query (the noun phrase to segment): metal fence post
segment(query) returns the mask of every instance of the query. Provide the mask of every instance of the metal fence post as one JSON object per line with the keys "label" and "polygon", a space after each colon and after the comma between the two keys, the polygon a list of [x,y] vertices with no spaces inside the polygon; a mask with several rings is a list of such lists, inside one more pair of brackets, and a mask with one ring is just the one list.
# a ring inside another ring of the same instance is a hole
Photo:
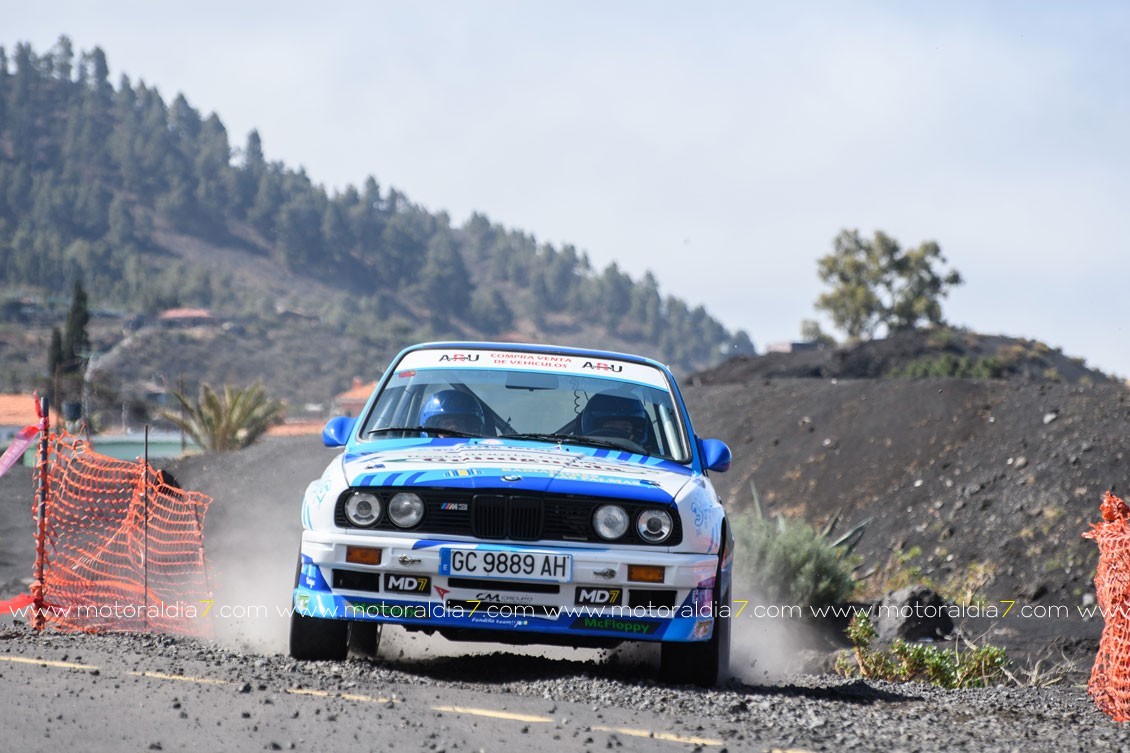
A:
{"label": "metal fence post", "polygon": [[46,564],[47,506],[49,486],[48,463],[50,436],[49,398],[43,396],[37,405],[40,425],[40,439],[38,451],[36,507],[36,559],[34,579],[32,586],[33,611],[32,627],[39,632],[44,629],[46,622],[44,613],[46,603],[45,599],[44,576]]}

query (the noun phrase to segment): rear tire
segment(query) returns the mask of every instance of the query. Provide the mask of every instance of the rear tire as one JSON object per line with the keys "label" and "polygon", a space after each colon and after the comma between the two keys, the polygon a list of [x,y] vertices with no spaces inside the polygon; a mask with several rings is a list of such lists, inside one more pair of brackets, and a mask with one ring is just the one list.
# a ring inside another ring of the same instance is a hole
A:
{"label": "rear tire", "polygon": [[705,687],[712,687],[728,676],[731,635],[730,608],[730,591],[729,584],[722,593],[719,574],[713,594],[713,606],[715,618],[711,639],[704,642],[661,643],[660,679],[671,684],[687,684]]}

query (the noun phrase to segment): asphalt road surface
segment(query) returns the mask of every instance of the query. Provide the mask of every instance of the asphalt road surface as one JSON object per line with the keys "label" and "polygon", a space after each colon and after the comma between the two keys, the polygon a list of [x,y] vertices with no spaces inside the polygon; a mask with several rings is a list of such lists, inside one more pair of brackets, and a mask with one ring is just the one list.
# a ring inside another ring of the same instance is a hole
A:
{"label": "asphalt road surface", "polygon": [[686,751],[1085,751],[1130,749],[1130,729],[1103,716],[1078,686],[943,691],[920,685],[897,685],[807,674],[756,685],[735,681],[713,691],[657,684],[650,665],[630,659],[553,658],[505,651],[420,659],[300,663],[285,657],[230,649],[216,643],[154,635],[38,635],[22,624],[0,626],[0,723],[11,751],[254,750],[590,751],[607,750]]}

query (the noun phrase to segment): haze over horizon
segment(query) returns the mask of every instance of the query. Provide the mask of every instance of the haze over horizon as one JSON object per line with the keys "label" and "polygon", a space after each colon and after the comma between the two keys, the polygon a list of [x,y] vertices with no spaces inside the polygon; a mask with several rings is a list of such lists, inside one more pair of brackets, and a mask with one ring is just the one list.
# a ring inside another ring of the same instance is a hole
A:
{"label": "haze over horizon", "polygon": [[588,254],[596,270],[614,261],[637,280],[651,269],[665,292],[705,308],[730,328],[746,329],[761,352],[769,342],[796,339],[821,290],[816,263],[842,228],[887,232],[906,247],[934,239],[967,282],[942,303],[947,320],[975,331],[1039,339],[1108,372],[1130,377],[1130,355],[1121,291],[1130,275],[1129,237],[1130,133],[1130,7],[1110,1],[1068,6],[1051,2],[790,4],[721,2],[700,6],[646,3],[535,5],[517,2],[354,3],[320,9],[290,1],[158,6],[120,1],[94,5],[65,0],[47,5],[7,3],[1,46],[30,42],[41,55],[67,34],[78,51],[103,47],[115,86],[122,74],[156,87],[169,102],[180,92],[201,112],[218,114],[236,148],[258,129],[267,158],[301,169],[332,192],[374,177],[432,211],[447,211],[458,226],[474,212],[558,246],[569,243]]}

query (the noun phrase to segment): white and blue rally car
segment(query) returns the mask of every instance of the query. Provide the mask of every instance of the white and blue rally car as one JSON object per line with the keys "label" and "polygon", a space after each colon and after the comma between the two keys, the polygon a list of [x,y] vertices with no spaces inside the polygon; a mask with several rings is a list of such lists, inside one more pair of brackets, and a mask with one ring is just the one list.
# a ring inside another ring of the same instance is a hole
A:
{"label": "white and blue rally car", "polygon": [[323,430],[324,444],[344,450],[307,489],[302,506],[303,533],[294,596],[289,652],[298,659],[343,659],[351,650],[374,655],[383,623],[462,640],[606,647],[628,640],[661,643],[661,676],[669,682],[713,685],[727,670],[730,634],[730,591],[733,542],[722,505],[707,475],[729,468],[731,452],[723,441],[697,437],[674,378],[665,365],[640,357],[601,351],[538,345],[451,342],[416,345],[398,354],[357,419],[337,416]]}

